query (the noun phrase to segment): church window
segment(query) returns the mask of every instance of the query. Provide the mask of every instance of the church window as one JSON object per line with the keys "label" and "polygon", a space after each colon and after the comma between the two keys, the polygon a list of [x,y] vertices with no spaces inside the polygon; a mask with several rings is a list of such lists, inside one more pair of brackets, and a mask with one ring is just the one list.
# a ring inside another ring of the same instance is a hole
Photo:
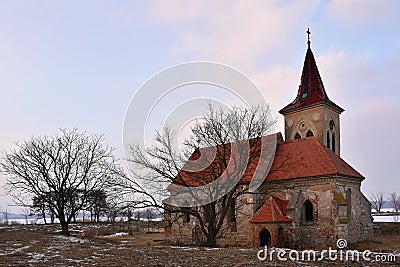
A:
{"label": "church window", "polygon": [[301,98],[304,99],[308,97],[309,92],[308,87],[306,87],[302,94]]}
{"label": "church window", "polygon": [[330,130],[333,130],[335,126],[335,124],[333,120],[330,120],[329,125]]}
{"label": "church window", "polygon": [[314,136],[313,132],[310,130],[308,130],[306,136],[309,137]]}
{"label": "church window", "polygon": [[332,136],[332,151],[335,152],[336,152],[336,142],[335,133],[333,133]]}
{"label": "church window", "polygon": [[328,130],[327,133],[327,147],[330,148],[330,134]]}
{"label": "church window", "polygon": [[234,201],[233,201],[230,208],[230,222],[236,222],[236,205]]}
{"label": "church window", "polygon": [[351,218],[351,211],[352,207],[351,198],[351,189],[349,189],[351,188],[347,189],[346,193],[346,197],[347,211],[347,219],[350,220]]}
{"label": "church window", "polygon": [[304,218],[305,222],[313,222],[314,220],[314,209],[312,204],[310,200],[306,200],[304,203]]}
{"label": "church window", "polygon": [[300,139],[301,137],[301,135],[300,134],[296,132],[294,139]]}
{"label": "church window", "polygon": [[183,222],[185,223],[189,223],[190,221],[190,212],[189,208],[184,208]]}
{"label": "church window", "polygon": [[236,206],[235,201],[233,201],[230,206],[229,215],[230,224],[230,228],[231,232],[237,232],[236,219]]}

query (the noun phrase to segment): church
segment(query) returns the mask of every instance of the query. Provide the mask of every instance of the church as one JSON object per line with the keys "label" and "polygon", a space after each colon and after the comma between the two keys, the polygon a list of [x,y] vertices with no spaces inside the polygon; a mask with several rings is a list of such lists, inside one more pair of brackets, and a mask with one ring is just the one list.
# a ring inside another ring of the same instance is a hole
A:
{"label": "church", "polygon": [[[227,220],[228,229],[218,241],[218,246],[228,246],[251,247],[268,245],[281,247],[302,248],[333,246],[339,238],[345,238],[349,244],[373,239],[373,227],[370,203],[360,190],[361,184],[365,178],[344,160],[340,157],[341,143],[341,134],[340,115],[345,110],[329,99],[318,70],[309,40],[305,57],[300,84],[295,100],[278,111],[284,116],[284,138],[281,133],[273,134],[277,141],[276,151],[272,163],[271,169],[259,189],[263,194],[244,194],[235,201],[242,203],[233,207],[239,210],[233,211],[234,219]],[[166,238],[172,242],[201,245],[204,240],[196,218],[185,216],[177,216],[171,223],[171,214],[165,216],[166,224]],[[241,180],[245,187],[246,182]]]}

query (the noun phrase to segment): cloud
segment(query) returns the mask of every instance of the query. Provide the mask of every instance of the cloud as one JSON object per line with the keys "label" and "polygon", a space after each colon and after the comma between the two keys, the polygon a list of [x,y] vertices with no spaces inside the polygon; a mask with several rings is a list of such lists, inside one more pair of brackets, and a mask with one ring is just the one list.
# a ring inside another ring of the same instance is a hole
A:
{"label": "cloud", "polygon": [[301,70],[292,67],[280,65],[274,65],[264,71],[255,72],[251,77],[251,78],[257,85],[265,96],[266,102],[270,105],[273,112],[273,116],[277,119],[277,124],[275,129],[283,133],[284,129],[284,125],[283,118],[278,112],[287,104],[293,101],[297,94],[298,86],[300,83]]}
{"label": "cloud", "polygon": [[352,53],[344,51],[339,51],[323,55],[317,58],[319,69],[326,89],[330,99],[347,110],[341,116],[341,156],[366,177],[363,188],[367,196],[374,192],[381,191],[387,194],[393,191],[400,191],[400,185],[393,184],[397,171],[398,150],[400,152],[400,144],[397,140],[397,136],[400,131],[400,125],[396,123],[398,114],[400,114],[400,95],[397,89],[400,85],[396,73],[400,68],[400,61],[395,58],[376,60],[372,60],[370,53]]}
{"label": "cloud", "polygon": [[361,109],[353,112],[346,115],[345,122],[345,126],[342,136],[346,151],[345,156],[349,158],[356,168],[365,175],[366,179],[362,186],[367,195],[381,191],[387,194],[400,191],[400,184],[395,182],[398,175],[398,154],[400,150],[400,144],[398,141],[398,135],[400,127],[397,123],[400,110],[397,103],[399,99],[390,99],[387,97],[370,97],[368,101],[364,102]]}
{"label": "cloud", "polygon": [[192,55],[198,58],[217,61],[242,67],[256,64],[262,58],[275,53],[278,47],[289,44],[294,31],[306,24],[308,16],[318,7],[319,1],[310,1],[306,4],[295,1],[284,3],[277,1],[162,1],[155,0],[149,3],[148,13],[157,22],[170,29],[180,40],[177,46],[173,47],[173,53],[178,54],[182,53]]}
{"label": "cloud", "polygon": [[[177,57],[182,56],[191,60],[207,60],[219,62],[233,66],[248,75],[260,88],[276,116],[280,119],[278,112],[282,107],[283,103],[290,103],[296,95],[300,77],[301,70],[283,64],[280,57],[284,58],[293,51],[293,46],[300,43],[292,41],[297,36],[294,32],[305,33],[308,17],[318,9],[320,1],[316,0],[305,3],[294,1],[285,2],[279,1],[190,1],[165,1],[153,0],[148,5],[148,15],[154,23],[158,23],[162,27],[166,27],[178,39],[170,52]],[[277,130],[283,131],[282,120],[278,120]],[[273,60],[279,62],[274,65]]]}
{"label": "cloud", "polygon": [[397,16],[397,11],[399,7],[399,2],[394,0],[381,1],[369,0],[333,0],[329,2],[326,8],[326,13],[328,17],[337,23],[347,26],[356,27],[364,27],[368,24],[372,24],[377,22],[383,19],[387,19],[388,16]]}

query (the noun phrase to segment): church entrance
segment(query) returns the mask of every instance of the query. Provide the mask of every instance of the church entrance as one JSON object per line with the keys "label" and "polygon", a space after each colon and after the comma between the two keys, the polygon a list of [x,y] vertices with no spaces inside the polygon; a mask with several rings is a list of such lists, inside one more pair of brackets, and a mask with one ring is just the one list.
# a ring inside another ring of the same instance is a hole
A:
{"label": "church entrance", "polygon": [[269,246],[271,241],[271,237],[270,232],[266,229],[265,228],[260,232],[259,237],[259,243],[261,247],[268,246]]}

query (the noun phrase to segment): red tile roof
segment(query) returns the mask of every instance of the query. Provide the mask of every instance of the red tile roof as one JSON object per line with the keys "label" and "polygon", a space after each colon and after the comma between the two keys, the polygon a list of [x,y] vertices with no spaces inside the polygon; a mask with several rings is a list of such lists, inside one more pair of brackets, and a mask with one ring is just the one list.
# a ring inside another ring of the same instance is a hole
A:
{"label": "red tile roof", "polygon": [[321,103],[325,103],[332,106],[340,112],[345,111],[343,109],[330,100],[327,95],[321,78],[316,64],[314,56],[310,48],[307,49],[307,50],[302,72],[301,81],[296,99],[291,103],[279,111],[281,114],[285,114],[290,111],[314,104]]}
{"label": "red tile roof", "polygon": [[[202,186],[210,183],[220,176],[223,183],[227,179],[227,174],[225,171],[225,163],[228,165],[231,158],[231,144],[227,144],[214,147],[209,147],[197,149],[193,152],[189,159],[176,177],[173,183],[169,186],[169,190],[174,188],[173,184],[183,186]],[[234,169],[231,173],[231,175],[235,175],[233,173],[237,173],[245,167],[242,178],[239,180],[242,182],[250,182],[254,175],[259,159],[262,144],[263,149],[271,148],[275,148],[277,142],[282,142],[283,139],[281,133],[277,133],[259,138],[250,139],[248,142],[250,148],[249,157],[238,152],[232,158],[237,162],[244,160],[243,164],[238,166],[244,166]],[[187,170],[197,169],[200,171],[189,171]]]}
{"label": "red tile roof", "polygon": [[270,172],[266,178],[266,181],[274,181],[291,179],[313,177],[320,176],[339,175],[361,179],[365,178],[341,158],[324,145],[320,143],[316,137],[307,137],[309,138],[297,139],[289,142],[278,144],[274,160]]}
{"label": "red tile roof", "polygon": [[[286,142],[278,142],[276,149],[275,156],[270,171],[266,177],[265,182],[313,177],[338,175],[360,179],[365,178],[341,158],[320,142],[315,136]],[[178,184],[182,186],[198,186],[210,183],[218,177],[215,174],[223,173],[224,169],[220,166],[218,158],[222,156],[218,152],[211,164],[195,161],[195,165],[201,170],[194,172],[189,172],[182,169],[175,179],[174,184]],[[251,181],[254,175],[255,170],[259,160],[260,148],[261,140],[265,140],[269,137],[263,137],[250,140],[250,150],[255,156],[251,159],[246,168],[240,182],[247,183]],[[200,152],[207,156],[214,155],[216,148],[205,148],[194,152],[185,166],[189,164],[193,164],[193,160],[200,158]],[[230,158],[230,146],[226,146],[227,150],[225,155],[228,162]],[[280,133],[272,136],[281,139]],[[227,177],[223,175],[221,181],[226,181]],[[221,151],[221,146],[217,147]],[[173,188],[172,183],[169,188]]]}
{"label": "red tile roof", "polygon": [[262,223],[285,222],[290,222],[293,220],[287,216],[287,209],[288,201],[286,200],[282,200],[278,198],[274,197],[268,197],[265,202],[259,209],[254,216],[250,221],[252,223]]}

